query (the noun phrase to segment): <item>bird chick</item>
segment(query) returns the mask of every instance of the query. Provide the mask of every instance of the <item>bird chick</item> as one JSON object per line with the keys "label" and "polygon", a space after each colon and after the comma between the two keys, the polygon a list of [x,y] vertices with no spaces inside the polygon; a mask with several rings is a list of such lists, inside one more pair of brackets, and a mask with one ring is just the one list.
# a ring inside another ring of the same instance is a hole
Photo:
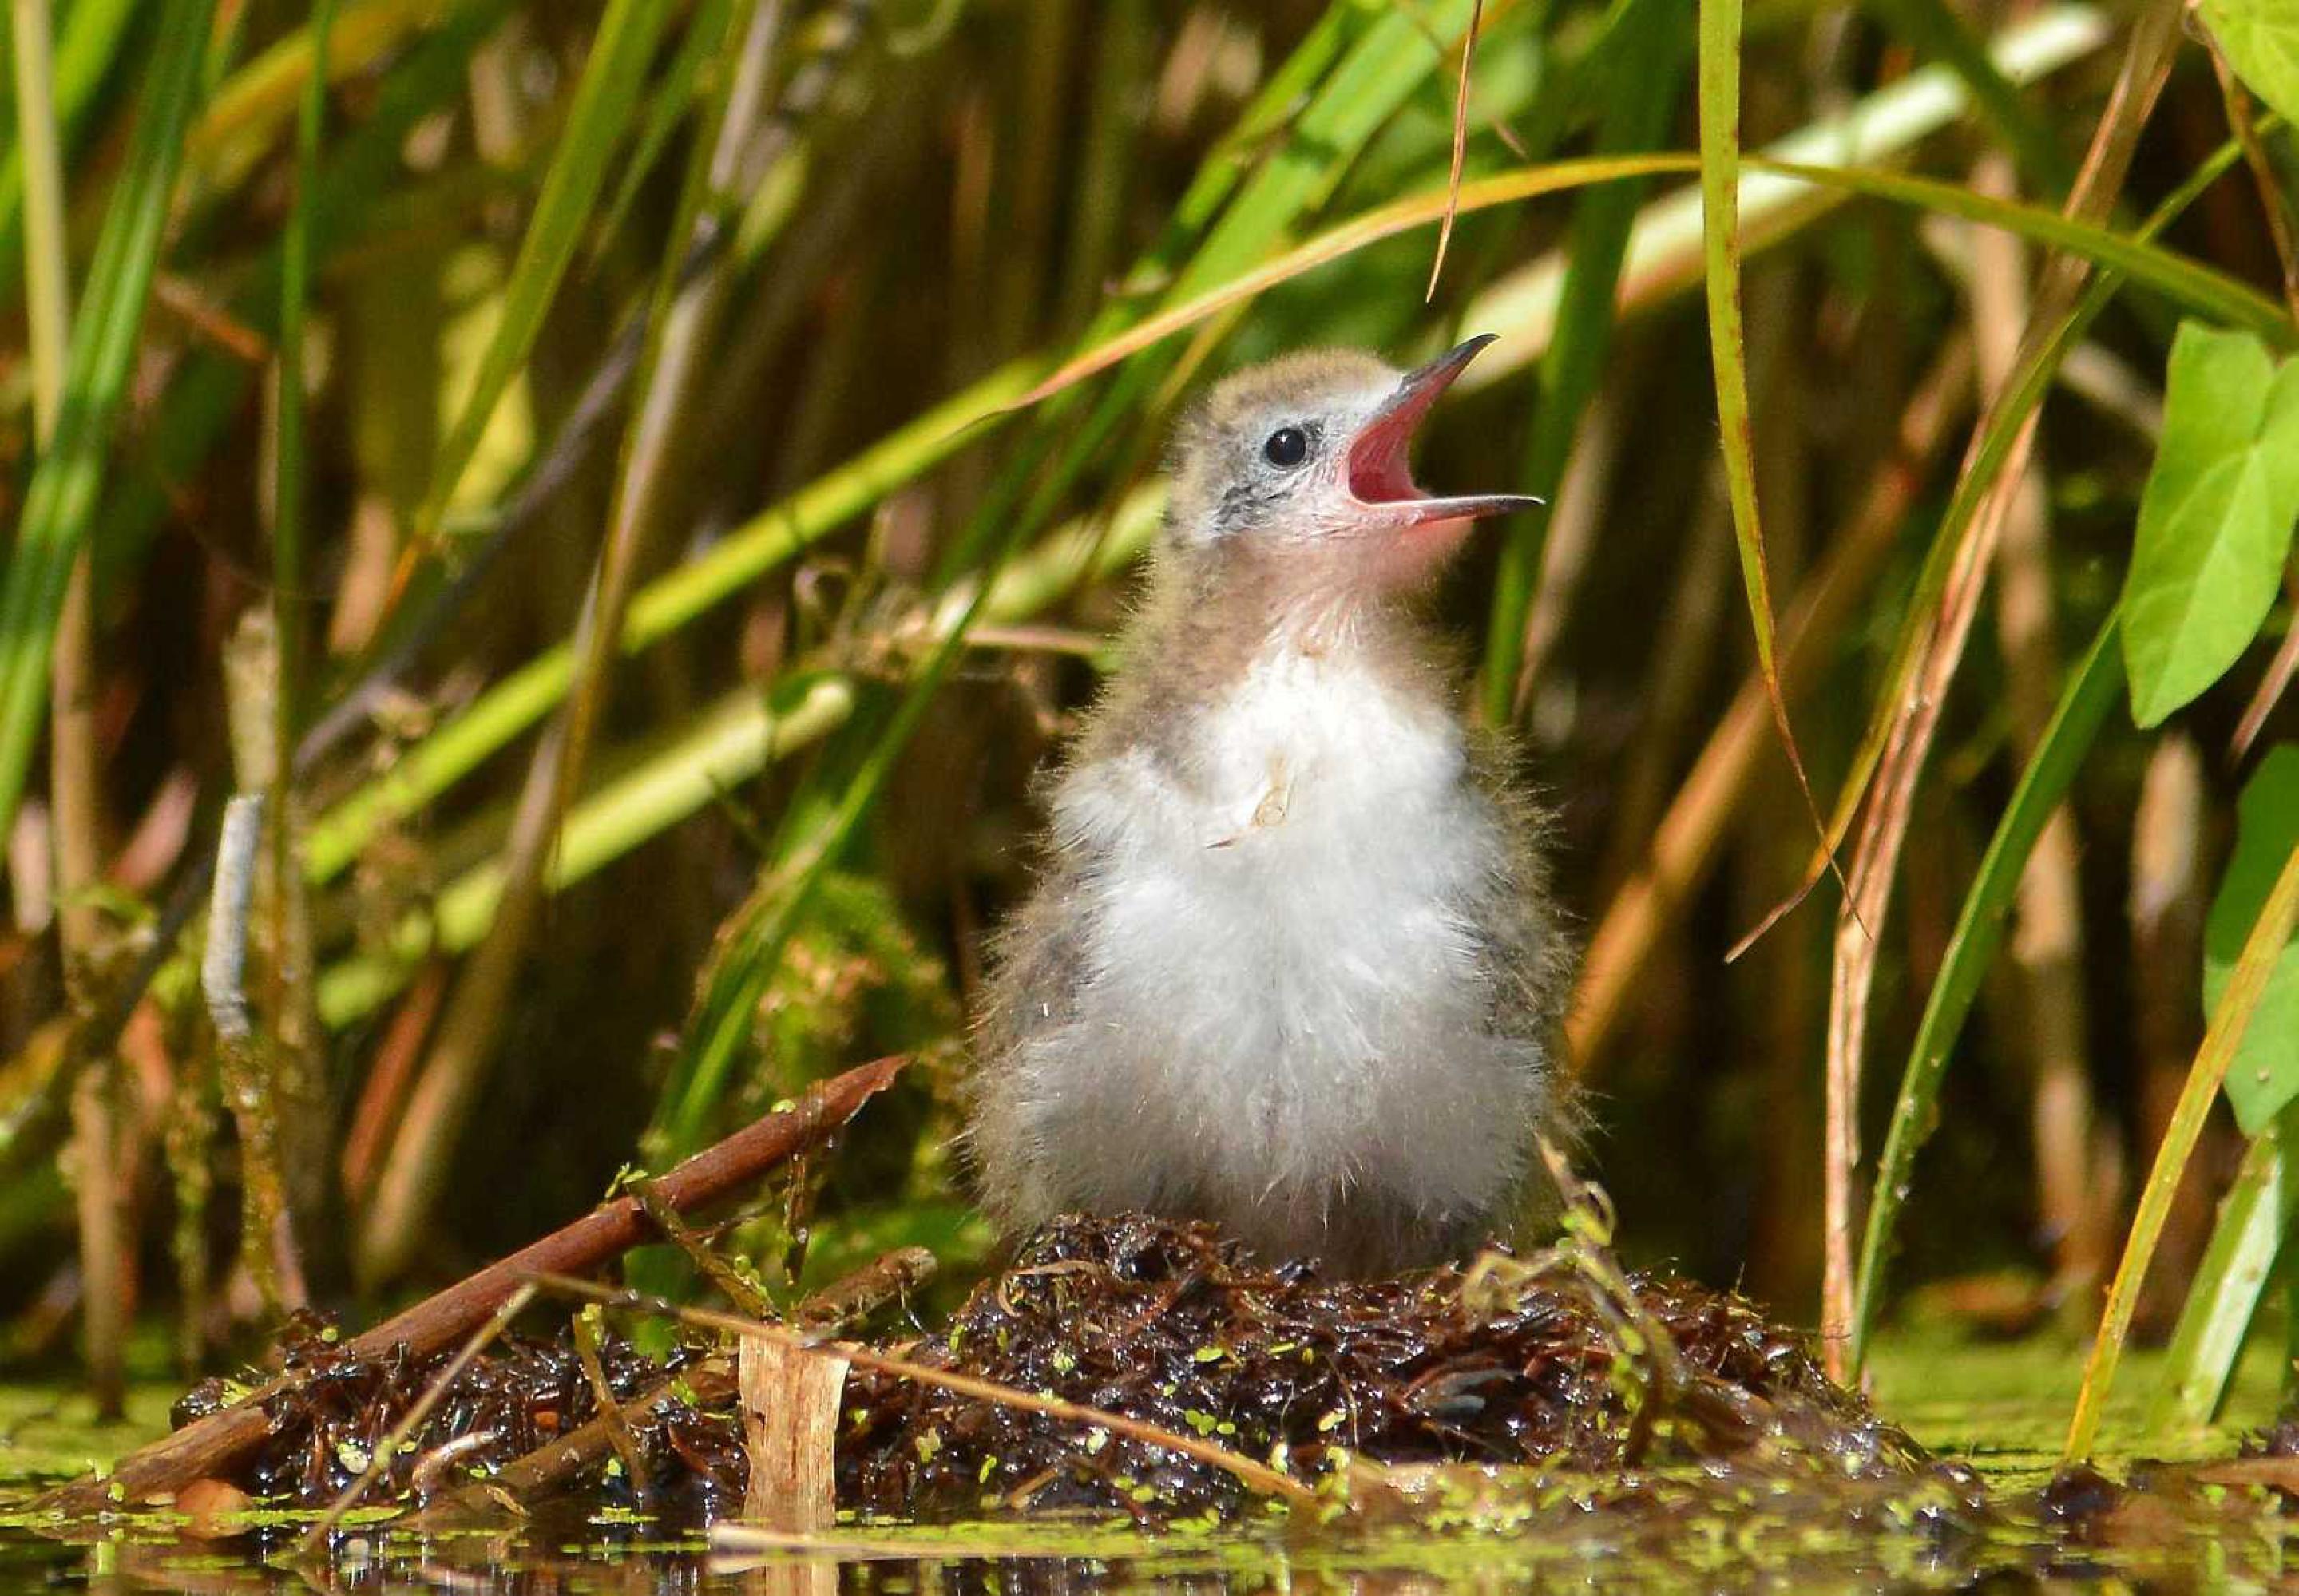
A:
{"label": "bird chick", "polygon": [[1534,1133],[1556,1118],[1551,1037],[1568,965],[1528,804],[1509,790],[1494,748],[1463,723],[1444,653],[1412,602],[1474,521],[1533,502],[1507,495],[1432,498],[1414,484],[1407,455],[1417,422],[1489,338],[1474,339],[1407,376],[1356,351],[1300,353],[1229,377],[1181,425],[1168,462],[1169,507],[1147,602],[1123,640],[1121,662],[1050,788],[1051,825],[1041,878],[993,945],[967,1140],[984,1207],[1010,1233],[1067,1212],[1137,1211],[1215,1221],[1269,1260],[1313,1257],[1338,1274],[1381,1274],[1458,1256],[1506,1222],[1532,1181]]}

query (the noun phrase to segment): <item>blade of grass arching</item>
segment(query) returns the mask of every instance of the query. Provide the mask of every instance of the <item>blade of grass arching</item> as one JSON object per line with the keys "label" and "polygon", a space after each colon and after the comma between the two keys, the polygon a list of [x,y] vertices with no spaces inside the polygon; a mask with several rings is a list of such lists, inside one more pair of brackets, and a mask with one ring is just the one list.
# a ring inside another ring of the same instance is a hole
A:
{"label": "blade of grass arching", "polygon": [[[729,790],[849,723],[861,690],[851,678],[830,673],[800,671],[763,693],[745,687],[661,738],[588,792],[568,814],[546,879],[553,891],[577,884],[643,842],[717,801]],[[466,951],[486,933],[502,897],[502,863],[495,857],[462,872],[440,893],[429,913],[411,914],[394,930],[386,948],[345,958],[327,969],[318,983],[321,1016],[332,1029],[362,1021],[396,993],[427,956]],[[1125,500],[1108,525],[1083,521],[1057,533],[1010,564],[992,583],[981,616],[994,621],[1023,621],[1046,608],[1082,581],[1112,576],[1147,547],[1162,515],[1163,493],[1147,487]],[[970,587],[949,593],[932,614],[931,636],[951,636],[973,600]]]}
{"label": "blade of grass arching", "polygon": [[2047,122],[2030,110],[2012,81],[1998,69],[1986,49],[1944,0],[1870,0],[1871,7],[1916,50],[1944,63],[1962,80],[1978,112],[2010,153],[2030,189],[2047,197],[2064,193],[2072,180],[2073,168]]}
{"label": "blade of grass arching", "polygon": [[[1482,713],[1488,725],[1509,724],[1522,699],[1518,676],[1523,655],[1525,622],[1558,487],[1611,343],[1623,260],[1647,184],[1633,181],[1596,186],[1577,198],[1566,236],[1571,249],[1553,336],[1542,359],[1523,491],[1544,501],[1516,518],[1498,560],[1481,677]],[[1595,148],[1603,155],[1647,151],[1664,136],[1675,111],[1684,10],[1682,0],[1631,0],[1623,16]]]}
{"label": "blade of grass arching", "polygon": [[[2121,233],[2047,209],[1869,167],[1827,167],[1744,155],[1739,164],[1749,172],[1921,209],[1935,209],[2012,232],[2086,261],[2113,269],[2197,315],[2253,330],[2283,348],[2299,340],[2273,300],[2217,270],[2152,242],[2152,232]],[[1440,189],[1373,208],[1071,357],[1013,402],[1012,409],[1027,409],[1247,299],[1376,243],[1438,221],[1454,197]],[[1597,184],[1699,171],[1698,157],[1673,153],[1565,160],[1465,182],[1457,198],[1462,215]],[[2213,171],[2225,170],[2215,153]]]}
{"label": "blade of grass arching", "polygon": [[[49,66],[54,138],[60,153],[70,148],[94,93],[112,67],[120,45],[137,11],[137,0],[80,0],[67,9]],[[22,145],[0,150],[0,296],[15,288],[14,273],[24,258],[20,232],[27,176]]]}
{"label": "blade of grass arching", "polygon": [[1741,245],[1739,208],[1741,155],[1739,133],[1741,0],[1699,0],[1697,63],[1703,227],[1709,338],[1720,430],[1720,443],[1757,663],[1778,735],[1816,832],[1826,833],[1792,729],[1775,659],[1774,620],[1758,505],[1740,292]]}
{"label": "blade of grass arching", "polygon": [[2214,1229],[2190,1286],[2168,1350],[2162,1381],[2150,1410],[2147,1427],[2153,1434],[2214,1422],[2255,1314],[2295,1218],[2299,1218],[2299,1179],[2294,1179],[2287,1152],[2299,1128],[2299,1112],[2288,1108],[2253,1142],[2220,1203]]}
{"label": "blade of grass arching", "polygon": [[547,888],[544,878],[569,794],[580,782],[612,673],[632,586],[660,522],[658,494],[672,434],[685,412],[690,385],[727,282],[723,256],[690,276],[687,268],[704,208],[733,186],[735,163],[760,114],[779,30],[778,0],[755,0],[741,12],[701,10],[693,26],[717,25],[712,45],[735,64],[701,101],[685,180],[657,274],[648,343],[606,530],[573,641],[575,669],[559,718],[532,756],[505,856],[502,898],[486,940],[459,977],[361,1220],[356,1258],[361,1278],[372,1283],[400,1272],[423,1233],[497,1042]]}
{"label": "blade of grass arching", "polygon": [[2001,943],[2026,864],[2049,817],[2063,800],[2123,684],[2117,613],[2112,612],[2068,680],[2056,708],[1995,831],[1962,907],[1924,1010],[1895,1102],[1868,1208],[1849,1324],[1849,1368],[1855,1377],[1863,1365],[1880,1299],[1883,1267],[1921,1145],[1937,1119],[1938,1094],[1953,1046]]}
{"label": "blade of grass arching", "polygon": [[502,311],[464,400],[444,437],[416,525],[426,535],[435,531],[506,388],[525,362],[593,213],[611,160],[633,114],[669,8],[668,0],[610,0],[601,21],[504,292]]}
{"label": "blade of grass arching", "polygon": [[2062,1456],[2071,1462],[2088,1459],[2096,1445],[2103,1405],[2113,1379],[2144,1280],[2179,1182],[2222,1082],[2275,968],[2299,923],[2299,848],[2286,860],[2253,928],[2215,1009],[2145,1185],[2087,1364]]}
{"label": "blade of grass arching", "polygon": [[[1932,621],[1966,537],[1995,484],[2028,445],[2037,409],[2062,363],[2106,303],[2124,284],[2129,252],[2118,249],[2119,260],[2085,287],[2072,307],[2056,316],[2041,311],[2027,337],[2016,376],[1987,408],[1948,507],[1926,556],[1884,675],[1888,686],[1855,753],[1828,823],[1828,839],[1839,842],[1859,813],[1894,726],[1894,706],[1908,702],[1915,674],[1925,663]],[[2165,263],[2151,241],[2241,156],[2232,140],[2204,159],[2125,242],[2139,250],[2147,271],[2160,273]],[[1830,855],[1817,849],[1798,887],[1759,921],[1728,955],[1736,957],[1799,904],[1826,869]],[[2091,246],[2095,240],[2068,253],[2107,263]]]}
{"label": "blade of grass arching", "polygon": [[[1825,165],[1883,162],[1953,122],[1970,108],[1962,81],[1944,67],[1930,67],[1909,74],[1770,144],[1762,153],[1770,160]],[[1465,375],[1459,385],[1465,392],[1504,379],[1540,352],[1556,320],[1564,264],[1552,254],[1504,276],[1481,292],[1465,318],[1465,326],[1512,329]],[[1645,209],[1631,234],[1623,278],[1653,296],[1700,280],[1700,192],[1694,185],[1664,195]],[[2006,29],[1988,43],[1991,60],[2014,83],[2036,82],[2099,50],[2108,38],[2108,22],[2099,12],[2081,4],[2065,4]],[[1744,153],[1741,203],[1744,252],[1789,236],[1848,197],[1841,189],[1816,189],[1755,170],[1760,158]],[[1604,45],[1590,49],[1590,69],[1597,70]]]}
{"label": "blade of grass arching", "polygon": [[65,396],[53,446],[34,467],[0,599],[0,836],[11,831],[46,708],[55,628],[72,565],[85,542],[99,487],[111,425],[124,393],[175,184],[184,128],[190,117],[211,0],[167,0],[147,54],[145,88],[125,163],[105,217],[67,362]]}

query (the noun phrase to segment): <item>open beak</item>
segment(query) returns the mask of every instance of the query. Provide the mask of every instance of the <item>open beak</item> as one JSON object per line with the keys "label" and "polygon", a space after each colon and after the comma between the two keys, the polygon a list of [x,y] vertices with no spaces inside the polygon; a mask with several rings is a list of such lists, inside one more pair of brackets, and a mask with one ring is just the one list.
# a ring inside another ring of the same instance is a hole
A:
{"label": "open beak", "polygon": [[1374,526],[1400,529],[1441,521],[1458,521],[1509,514],[1540,504],[1539,499],[1511,493],[1439,497],[1428,495],[1412,481],[1408,455],[1411,443],[1421,420],[1478,352],[1496,339],[1493,334],[1478,335],[1402,378],[1394,393],[1363,426],[1350,443],[1347,466],[1348,487]]}

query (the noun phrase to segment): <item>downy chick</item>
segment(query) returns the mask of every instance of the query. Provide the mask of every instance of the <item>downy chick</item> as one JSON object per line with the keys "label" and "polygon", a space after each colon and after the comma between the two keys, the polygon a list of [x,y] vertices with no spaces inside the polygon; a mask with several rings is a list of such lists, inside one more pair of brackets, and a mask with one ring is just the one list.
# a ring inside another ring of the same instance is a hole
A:
{"label": "downy chick", "polygon": [[985,1208],[1010,1233],[1067,1211],[1138,1211],[1214,1220],[1269,1261],[1311,1256],[1341,1274],[1384,1273],[1457,1256],[1507,1224],[1535,1179],[1534,1133],[1557,1119],[1552,1038],[1568,967],[1529,806],[1508,790],[1493,750],[1463,723],[1446,653],[1415,613],[1414,600],[1477,519],[1531,502],[1506,495],[1432,499],[1413,484],[1407,454],[1419,419],[1489,338],[1476,338],[1408,376],[1356,351],[1301,353],[1229,377],[1181,425],[1169,458],[1170,503],[1147,602],[1125,638],[1121,663],[1050,788],[1051,825],[1042,876],[993,947],[967,1142]]}

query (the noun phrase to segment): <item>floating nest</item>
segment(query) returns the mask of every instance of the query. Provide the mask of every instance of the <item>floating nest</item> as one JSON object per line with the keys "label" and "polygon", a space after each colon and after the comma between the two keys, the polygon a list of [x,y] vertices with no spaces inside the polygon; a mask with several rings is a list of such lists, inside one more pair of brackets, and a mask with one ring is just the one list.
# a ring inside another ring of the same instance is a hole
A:
{"label": "floating nest", "polygon": [[[1126,1217],[1062,1221],[1039,1234],[1006,1271],[983,1283],[939,1335],[889,1348],[909,1360],[1102,1410],[1157,1428],[1198,1437],[1316,1484],[1351,1465],[1493,1464],[1614,1480],[1695,1463],[1837,1482],[1904,1478],[1926,1466],[1920,1448],[1822,1375],[1803,1338],[1770,1323],[1743,1300],[1669,1278],[1622,1276],[1599,1245],[1566,1244],[1531,1261],[1502,1257],[1386,1281],[1332,1282],[1305,1265],[1262,1267],[1205,1226]],[[471,1494],[597,1416],[602,1381],[628,1421],[620,1451],[636,1458],[643,1495],[619,1456],[605,1456],[568,1482],[592,1507],[639,1506],[676,1517],[707,1517],[740,1503],[748,1471],[726,1361],[685,1352],[692,1384],[608,1336],[592,1377],[570,1340],[510,1339],[468,1367],[375,1484],[370,1503]],[[1116,1511],[1146,1520],[1236,1514],[1252,1504],[1232,1473],[1140,1436],[1052,1418],[857,1368],[846,1385],[835,1461],[841,1506],[875,1516],[938,1517],[990,1512]],[[308,1321],[283,1342],[285,1363],[311,1376],[275,1408],[276,1434],[232,1484],[256,1497],[319,1507],[354,1478],[444,1367],[445,1359],[359,1360]],[[230,1400],[237,1393],[212,1381],[178,1404],[179,1424]]]}
{"label": "floating nest", "polygon": [[[905,1350],[909,1360],[1076,1402],[1217,1443],[1314,1483],[1347,1458],[1394,1466],[1440,1463],[1519,1465],[1596,1476],[1716,1461],[1814,1471],[1832,1478],[1900,1476],[1923,1467],[1921,1448],[1823,1375],[1803,1338],[1768,1321],[1744,1300],[1671,1278],[1611,1275],[1601,1248],[1581,1254],[1593,1268],[1491,1258],[1476,1270],[1441,1269],[1389,1281],[1330,1282],[1307,1266],[1262,1267],[1206,1227],[1132,1217],[1062,1221],[1038,1235],[1008,1270],[979,1286],[943,1332]],[[1125,1510],[1153,1517],[1236,1511],[1246,1489],[1226,1472],[1145,1442],[858,1369],[849,1379],[838,1455],[841,1505],[888,1515],[926,1516],[1026,1508]]]}

